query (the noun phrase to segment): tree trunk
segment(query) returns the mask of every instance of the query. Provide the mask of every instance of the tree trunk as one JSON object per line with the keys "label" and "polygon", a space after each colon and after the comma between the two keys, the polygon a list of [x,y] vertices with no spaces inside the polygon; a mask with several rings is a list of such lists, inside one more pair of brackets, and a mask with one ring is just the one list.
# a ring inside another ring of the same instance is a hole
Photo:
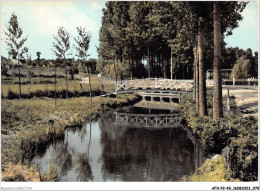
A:
{"label": "tree trunk", "polygon": [[[199,92],[200,94],[199,89],[199,66],[198,51],[198,47],[196,47],[196,53],[195,51],[196,56],[195,71],[196,75],[195,73],[195,79],[196,77],[195,81],[196,93],[195,93],[196,109],[197,114],[199,114]],[[199,43],[197,42],[196,42],[197,44]]]}
{"label": "tree trunk", "polygon": [[[18,72],[19,78],[19,100],[21,100],[21,81],[20,70],[20,66],[17,67],[19,67],[18,70],[19,74]],[[18,65],[19,63],[19,58],[18,60]]]}
{"label": "tree trunk", "polygon": [[170,65],[169,62],[170,62],[168,57],[166,57],[166,78],[170,78],[169,75],[167,71],[168,68],[170,68],[169,65]]}
{"label": "tree trunk", "polygon": [[54,66],[55,72],[55,109],[57,109],[57,103],[56,96],[57,88],[56,75],[56,62]]}
{"label": "tree trunk", "polygon": [[221,40],[222,42],[221,29],[220,10],[219,2],[217,1],[215,2],[214,3],[214,54],[213,73],[213,77],[214,81],[213,86],[213,119],[215,122],[221,118],[223,118],[223,112],[222,93],[222,82],[221,63]]}
{"label": "tree trunk", "polygon": [[130,75],[130,79],[133,80],[133,70],[134,66],[133,68],[134,62],[133,64],[134,60],[133,62],[133,56],[131,54],[131,66]]}
{"label": "tree trunk", "polygon": [[166,69],[167,67],[167,63],[162,53],[162,57],[163,69],[163,73],[164,79],[167,79],[167,73]]}
{"label": "tree trunk", "polygon": [[196,101],[196,70],[197,56],[197,50],[196,45],[193,50],[194,52],[194,58],[193,73],[193,101]]}
{"label": "tree trunk", "polygon": [[172,49],[172,45],[171,48],[171,64],[170,71],[171,69],[170,76],[171,74],[171,79],[173,79],[173,62]]}
{"label": "tree trunk", "polygon": [[151,67],[150,54],[150,50],[148,45],[147,44],[148,57],[147,61],[148,61],[147,65],[148,71],[148,78],[152,77],[151,76]]}
{"label": "tree trunk", "polygon": [[203,19],[201,18],[199,18],[198,29],[198,51],[199,69],[199,113],[200,117],[203,117],[208,115],[207,112],[206,93],[206,85],[204,67],[204,42],[205,44],[204,37],[204,33],[202,23]]}
{"label": "tree trunk", "polygon": [[185,68],[184,70],[185,67],[183,63],[182,66],[183,64],[182,71],[183,74],[182,75],[184,81],[184,72]]}
{"label": "tree trunk", "polygon": [[64,58],[65,71],[66,85],[66,99],[68,99],[68,85],[67,72],[67,64],[65,64],[66,62]]}
{"label": "tree trunk", "polygon": [[30,92],[31,94],[31,90],[32,80],[32,72],[30,68],[29,72],[29,76],[30,86]]}
{"label": "tree trunk", "polygon": [[151,77],[155,77],[154,74],[155,76],[154,65],[154,57],[153,56],[154,52],[152,51],[151,50],[150,55],[151,58],[150,65]]}
{"label": "tree trunk", "polygon": [[87,69],[89,81],[89,85],[90,95],[90,105],[92,102],[92,96],[91,83],[91,78],[89,77],[91,77],[88,65],[87,64]]}
{"label": "tree trunk", "polygon": [[116,98],[116,102],[117,100],[117,75],[115,62],[114,60],[113,64],[114,62],[114,66],[115,80],[116,83],[115,84]]}

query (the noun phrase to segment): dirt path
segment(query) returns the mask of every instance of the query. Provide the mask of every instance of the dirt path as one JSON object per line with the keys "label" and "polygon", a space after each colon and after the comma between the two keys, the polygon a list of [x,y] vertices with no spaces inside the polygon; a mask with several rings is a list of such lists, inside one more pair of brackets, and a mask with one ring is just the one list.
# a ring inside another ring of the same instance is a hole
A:
{"label": "dirt path", "polygon": [[[235,96],[235,100],[238,107],[240,107],[245,114],[243,114],[244,117],[249,116],[249,115],[258,117],[258,88],[256,89],[230,89],[229,92],[230,96]],[[223,89],[223,96],[227,95],[227,89]]]}

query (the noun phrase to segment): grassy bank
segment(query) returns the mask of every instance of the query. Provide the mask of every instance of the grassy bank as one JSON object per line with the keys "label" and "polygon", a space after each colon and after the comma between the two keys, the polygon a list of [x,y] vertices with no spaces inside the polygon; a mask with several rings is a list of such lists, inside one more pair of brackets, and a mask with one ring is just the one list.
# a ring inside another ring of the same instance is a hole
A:
{"label": "grassy bank", "polygon": [[196,172],[191,175],[182,177],[182,181],[189,182],[221,182],[240,181],[238,180],[230,179],[230,176],[228,171],[225,167],[223,159],[221,155],[216,155],[211,159],[207,159],[201,167],[196,170]]}
{"label": "grassy bank", "polygon": [[[213,122],[212,117],[212,97],[209,92],[207,100],[209,116],[202,120],[196,113],[195,108],[195,104],[193,103],[191,95],[185,95],[182,100],[181,104],[181,113],[183,118],[183,122],[193,134],[200,142],[202,146],[208,154],[222,154],[226,167],[230,173],[229,174],[229,178],[242,180],[243,181],[252,181],[257,180],[258,176],[257,177],[258,145],[258,121],[253,117],[242,118],[238,108],[236,108],[234,100],[232,100],[232,110],[228,116],[224,110],[225,114],[223,119],[216,123]],[[225,98],[223,104],[225,107]],[[191,178],[187,178],[187,180],[191,180]]]}
{"label": "grassy bank", "polygon": [[2,134],[8,141],[8,136],[15,134],[15,139],[8,144],[10,145],[5,144],[2,137],[2,169],[3,171],[12,173],[11,169],[12,165],[21,164],[25,165],[28,164],[37,151],[46,147],[47,144],[55,139],[62,138],[64,135],[64,129],[68,126],[81,125],[84,121],[95,120],[104,111],[113,108],[134,103],[138,98],[134,95],[120,95],[117,101],[113,98],[95,97],[92,104],[89,103],[89,98],[85,97],[67,99],[58,99],[57,104],[57,109],[55,109],[53,99],[46,98],[44,99],[37,99],[23,100],[20,102],[17,100],[2,100]]}

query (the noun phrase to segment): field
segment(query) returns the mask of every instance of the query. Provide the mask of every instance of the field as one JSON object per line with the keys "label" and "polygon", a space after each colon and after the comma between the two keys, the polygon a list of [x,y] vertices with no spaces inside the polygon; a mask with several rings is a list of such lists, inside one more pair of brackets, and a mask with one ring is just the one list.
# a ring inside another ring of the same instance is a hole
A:
{"label": "field", "polygon": [[[29,77],[21,77],[21,86],[22,98],[43,97],[55,97],[55,82],[54,78],[39,77],[35,77],[31,79],[31,83]],[[2,92],[2,98],[12,99],[19,98],[19,92],[18,77],[2,77],[2,84],[1,88]],[[68,82],[68,91],[69,97],[77,97],[87,95],[89,95],[89,83],[80,83],[80,79],[69,80]],[[98,79],[95,75],[91,75],[91,88],[94,95],[98,95],[102,92],[109,92],[113,91],[114,87],[114,83],[112,83],[105,79]],[[57,97],[64,98],[66,94],[66,85],[65,78],[57,78]]]}

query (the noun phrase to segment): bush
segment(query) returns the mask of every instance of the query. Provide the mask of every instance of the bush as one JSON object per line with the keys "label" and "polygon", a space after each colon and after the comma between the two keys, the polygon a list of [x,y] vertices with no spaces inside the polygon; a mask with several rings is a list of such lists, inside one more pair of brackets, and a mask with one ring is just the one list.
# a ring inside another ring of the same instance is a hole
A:
{"label": "bush", "polygon": [[238,132],[238,137],[230,137],[229,144],[222,152],[228,168],[232,172],[232,177],[240,179],[244,181],[248,181],[257,180],[258,178],[258,129],[257,120],[251,116],[246,118],[239,121],[241,122],[236,123],[236,128]]}
{"label": "bush", "polygon": [[[211,117],[206,117],[202,119],[198,116],[195,110],[195,104],[192,103],[192,99],[190,95],[185,95],[180,103],[181,107],[181,114],[184,124],[188,126],[193,135],[198,138],[202,146],[207,153],[214,154],[223,154],[226,163],[228,168],[232,172],[231,174],[232,178],[238,178],[241,180],[257,180],[257,165],[258,157],[257,153],[258,147],[257,137],[258,133],[258,124],[257,120],[253,117],[244,118],[246,119],[241,118],[241,114],[234,104],[234,101],[230,102],[233,104],[233,110],[229,116],[225,115],[223,119],[217,123],[214,123]],[[212,102],[210,96],[207,97],[208,104],[208,108],[209,116],[212,116]],[[224,108],[226,103],[223,101]]]}
{"label": "bush", "polygon": [[[47,90],[37,90],[32,92],[24,93],[21,94],[21,98],[24,99],[30,99],[36,97],[40,98],[42,97],[55,98],[55,91],[53,90],[49,90],[45,89]],[[71,99],[73,97],[90,96],[90,92],[88,91],[80,91],[80,92],[76,90],[77,91],[68,91],[68,95]],[[7,96],[2,95],[2,99],[19,99],[19,94],[18,92],[14,92],[9,88],[7,95]],[[60,90],[56,92],[56,97],[59,98],[66,98],[66,90]],[[92,90],[92,96],[97,96],[106,93],[100,90]]]}

